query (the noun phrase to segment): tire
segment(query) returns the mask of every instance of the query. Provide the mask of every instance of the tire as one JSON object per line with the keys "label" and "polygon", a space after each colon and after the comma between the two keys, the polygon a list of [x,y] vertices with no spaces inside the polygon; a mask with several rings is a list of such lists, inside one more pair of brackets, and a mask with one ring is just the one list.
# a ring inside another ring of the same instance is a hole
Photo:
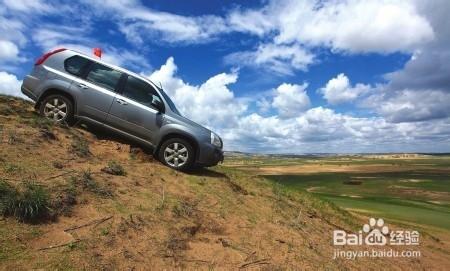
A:
{"label": "tire", "polygon": [[191,169],[193,165],[195,156],[195,152],[192,144],[184,139],[180,138],[172,138],[165,141],[161,146],[158,153],[158,157],[161,162],[167,166],[171,168],[176,170],[185,171]]}
{"label": "tire", "polygon": [[74,108],[73,104],[70,99],[63,95],[57,94],[53,94],[46,97],[41,102],[39,107],[39,111],[40,115],[56,123],[66,123],[70,125],[74,124]]}

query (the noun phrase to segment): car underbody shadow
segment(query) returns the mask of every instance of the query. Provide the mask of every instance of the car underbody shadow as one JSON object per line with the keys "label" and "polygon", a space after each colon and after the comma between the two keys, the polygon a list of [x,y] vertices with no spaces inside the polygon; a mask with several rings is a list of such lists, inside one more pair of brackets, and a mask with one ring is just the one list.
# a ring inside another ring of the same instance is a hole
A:
{"label": "car underbody shadow", "polygon": [[83,122],[77,122],[76,126],[89,132],[95,136],[98,140],[108,140],[123,144],[130,145],[131,148],[139,148],[145,153],[148,155],[153,155],[153,149],[136,141],[131,140],[123,136],[114,133],[107,129],[103,127],[92,125],[87,124]]}

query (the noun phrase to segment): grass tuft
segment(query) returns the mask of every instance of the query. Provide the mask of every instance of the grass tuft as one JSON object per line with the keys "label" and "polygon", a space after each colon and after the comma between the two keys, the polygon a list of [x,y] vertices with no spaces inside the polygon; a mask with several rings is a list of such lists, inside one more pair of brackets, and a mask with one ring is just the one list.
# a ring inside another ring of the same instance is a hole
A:
{"label": "grass tuft", "polygon": [[87,157],[91,155],[91,153],[89,149],[89,144],[84,138],[78,137],[74,137],[73,142],[72,140],[71,148],[74,153],[80,157]]}
{"label": "grass tuft", "polygon": [[[78,181],[84,189],[89,191],[102,197],[111,197],[113,196],[113,192],[111,190],[104,186],[99,185],[95,180],[92,175],[92,172],[89,170],[84,170],[81,174],[80,179],[79,177]],[[78,180],[73,180],[76,181]]]}
{"label": "grass tuft", "polygon": [[182,200],[177,203],[177,204],[173,206],[172,210],[173,214],[177,217],[192,217],[194,214],[196,210],[196,208],[195,210],[196,204],[193,204],[189,202]]}
{"label": "grass tuft", "polygon": [[35,222],[47,218],[50,210],[50,198],[48,192],[41,186],[32,182],[25,182],[17,189],[4,181],[0,181],[0,211],[3,216],[15,216],[19,221],[26,222]]}
{"label": "grass tuft", "polygon": [[46,130],[51,131],[51,130],[55,124],[53,121],[46,118],[42,117],[39,115],[33,115],[31,119],[30,118],[29,123],[32,127]]}
{"label": "grass tuft", "polygon": [[108,164],[108,166],[103,168],[102,171],[108,174],[120,176],[125,176],[126,174],[126,173],[122,165],[121,165],[116,161],[110,161]]}

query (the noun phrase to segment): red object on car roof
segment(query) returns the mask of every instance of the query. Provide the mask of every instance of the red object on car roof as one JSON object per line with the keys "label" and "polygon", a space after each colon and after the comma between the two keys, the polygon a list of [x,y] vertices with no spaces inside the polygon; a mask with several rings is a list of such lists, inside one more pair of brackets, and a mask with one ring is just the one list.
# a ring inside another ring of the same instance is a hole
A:
{"label": "red object on car roof", "polygon": [[102,53],[102,49],[100,48],[93,48],[93,54],[98,57],[101,58]]}

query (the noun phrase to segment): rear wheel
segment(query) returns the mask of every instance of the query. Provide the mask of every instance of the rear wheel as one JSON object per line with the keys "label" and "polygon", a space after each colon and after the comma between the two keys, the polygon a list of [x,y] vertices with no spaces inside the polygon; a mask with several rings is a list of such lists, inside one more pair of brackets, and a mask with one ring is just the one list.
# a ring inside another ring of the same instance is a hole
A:
{"label": "rear wheel", "polygon": [[54,94],[44,98],[40,104],[39,111],[41,115],[50,120],[56,123],[63,123],[72,124],[74,119],[74,113],[73,104],[67,97],[58,94]]}
{"label": "rear wheel", "polygon": [[179,138],[173,138],[169,139],[162,144],[159,150],[159,154],[158,155],[161,162],[170,167],[177,170],[187,170],[191,168],[193,164],[194,160],[194,149],[191,144],[187,141],[183,139]]}

